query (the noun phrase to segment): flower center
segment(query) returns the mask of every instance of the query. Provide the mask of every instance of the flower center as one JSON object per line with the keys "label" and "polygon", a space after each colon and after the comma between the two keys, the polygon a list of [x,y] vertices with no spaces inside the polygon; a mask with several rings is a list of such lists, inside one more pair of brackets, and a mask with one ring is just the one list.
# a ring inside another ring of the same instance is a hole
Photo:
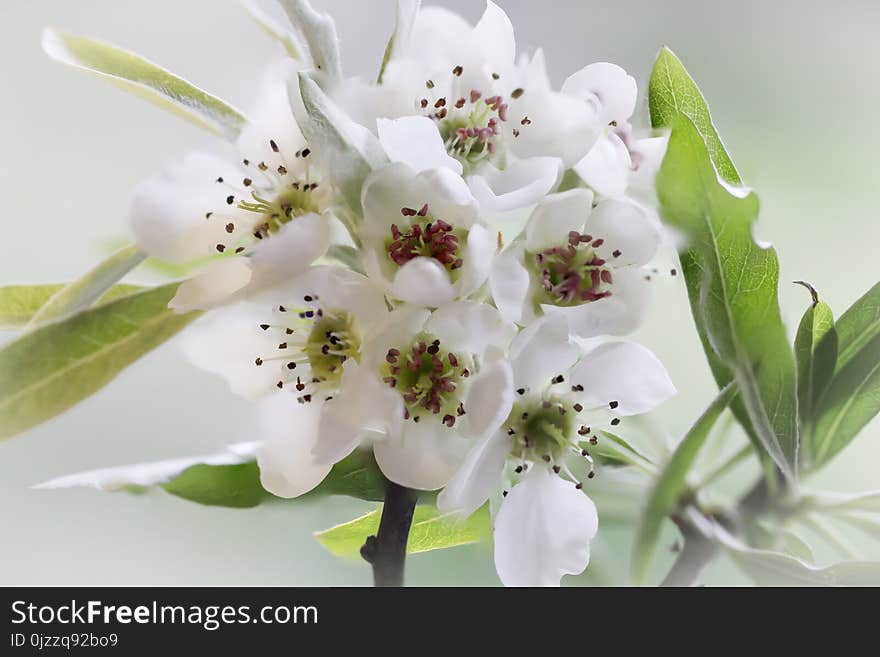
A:
{"label": "flower center", "polygon": [[428,257],[434,259],[450,272],[456,271],[464,264],[459,254],[459,247],[462,240],[466,239],[467,233],[440,219],[432,220],[428,217],[428,204],[417,211],[411,208],[402,208],[401,212],[404,217],[413,217],[424,218],[424,221],[411,221],[410,223],[392,224],[390,237],[387,241],[386,246],[389,259],[399,267],[418,257]]}
{"label": "flower center", "polygon": [[546,249],[532,255],[533,268],[544,297],[537,302],[560,306],[575,306],[599,300],[611,296],[612,273],[605,260],[596,254],[595,249],[602,245],[603,239],[572,231],[567,244]]}
{"label": "flower center", "polygon": [[[435,120],[449,155],[459,160],[465,167],[470,168],[498,152],[501,138],[501,122],[508,121],[509,105],[501,95],[484,96],[482,91],[475,89],[462,93],[460,81],[456,79],[453,84],[453,95],[440,97],[433,101],[424,96],[419,102],[420,108],[428,113],[429,117]],[[462,66],[456,66],[452,71],[454,78],[461,78],[463,71]],[[426,86],[428,90],[434,89],[434,82],[428,79]],[[523,91],[519,89],[512,94],[517,98],[522,95]]]}
{"label": "flower center", "polygon": [[316,294],[303,297],[304,305],[297,307],[279,306],[275,308],[276,320],[273,324],[265,323],[259,326],[264,331],[277,333],[280,341],[275,355],[257,357],[254,364],[259,367],[265,366],[268,361],[282,361],[282,375],[277,384],[278,389],[292,386],[298,394],[300,403],[312,401],[312,396],[319,392],[328,393],[337,389],[342,377],[344,363],[350,358],[360,359],[361,334],[354,318],[348,311],[322,307]]}
{"label": "flower center", "polygon": [[471,375],[472,359],[466,355],[458,355],[441,347],[441,341],[428,334],[421,334],[408,346],[402,349],[394,348],[388,350],[382,368],[382,375],[385,383],[399,392],[406,404],[405,418],[418,422],[421,416],[428,414],[441,417],[442,424],[453,427],[457,418],[465,414],[464,406],[458,395],[462,381]]}
{"label": "flower center", "polygon": [[[294,153],[295,168],[302,171],[298,176],[285,163],[273,168],[263,162],[255,163],[248,159],[241,161],[247,173],[241,180],[228,180],[218,176],[216,183],[224,188],[225,204],[205,214],[206,221],[224,222],[229,241],[215,244],[216,252],[223,253],[231,251],[238,255],[250,250],[255,243],[275,233],[285,224],[302,215],[314,212],[319,213],[327,203],[328,192],[310,179],[308,160],[311,151],[307,148]],[[238,225],[241,215],[231,217],[225,210],[234,208],[258,215],[255,221],[248,221]],[[280,149],[274,140],[270,140],[271,149],[280,156]]]}
{"label": "flower center", "polygon": [[551,462],[559,461],[572,446],[572,437],[576,435],[576,419],[577,413],[570,402],[558,397],[552,397],[544,400],[534,400],[527,402],[518,402],[514,405],[506,425],[508,433],[514,440],[513,456],[520,460],[538,463],[542,461]]}

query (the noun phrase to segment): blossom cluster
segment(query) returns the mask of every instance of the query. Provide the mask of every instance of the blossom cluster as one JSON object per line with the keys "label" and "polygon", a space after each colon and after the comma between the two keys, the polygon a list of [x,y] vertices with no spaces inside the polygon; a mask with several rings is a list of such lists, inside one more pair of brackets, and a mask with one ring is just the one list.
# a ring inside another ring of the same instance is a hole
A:
{"label": "blossom cluster", "polygon": [[[200,272],[180,285],[170,307],[178,311],[206,311],[184,336],[184,347],[195,364],[226,379],[233,392],[253,401],[257,420],[258,460],[263,487],[281,497],[297,497],[317,487],[334,465],[357,449],[371,449],[384,476],[402,486],[436,492],[439,510],[466,517],[488,503],[492,513],[497,572],[506,585],[558,585],[563,575],[585,570],[599,517],[587,492],[594,473],[591,449],[625,417],[650,411],[676,392],[663,366],[649,350],[623,338],[642,323],[650,294],[651,264],[664,236],[653,207],[653,178],[666,146],[663,137],[638,137],[630,123],[637,101],[636,81],[617,65],[595,62],[572,74],[558,90],[549,81],[542,50],[518,57],[510,18],[491,1],[475,26],[448,10],[405,2],[378,83],[344,77],[311,34],[298,34],[297,55],[270,65],[259,97],[237,141],[237,159],[193,152],[135,189],[129,220],[138,245],[151,256],[174,263],[203,262]],[[340,155],[340,142],[362,154],[370,169],[356,176]],[[317,92],[331,121],[316,121],[306,97]],[[314,15],[307,3],[291,3]]]}

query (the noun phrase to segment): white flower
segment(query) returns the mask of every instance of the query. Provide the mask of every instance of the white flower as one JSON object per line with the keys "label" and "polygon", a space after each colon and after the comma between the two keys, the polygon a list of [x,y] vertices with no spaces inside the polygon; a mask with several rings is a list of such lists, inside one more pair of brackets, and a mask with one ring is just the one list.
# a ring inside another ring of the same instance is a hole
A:
{"label": "white flower", "polygon": [[510,391],[501,421],[489,426],[437,499],[441,511],[470,515],[502,488],[508,491],[499,508],[494,523],[496,569],[505,585],[558,585],[562,574],[581,572],[589,562],[589,544],[599,526],[594,504],[582,491],[582,478],[577,473],[589,459],[589,445],[597,443],[602,424],[616,426],[622,417],[647,412],[672,396],[676,391],[662,365],[649,350],[630,342],[607,342],[580,357],[580,348],[569,341],[565,324],[547,316],[522,331],[511,347],[510,362],[499,361],[499,368],[509,370]]}
{"label": "white flower", "polygon": [[496,247],[496,237],[479,221],[477,204],[463,180],[449,169],[429,169],[419,172],[405,164],[397,163],[382,168],[367,177],[363,189],[364,222],[362,228],[364,266],[368,274],[382,286],[392,298],[424,307],[437,307],[452,300],[465,297],[478,289],[487,279]]}
{"label": "white flower", "polygon": [[375,457],[385,476],[401,485],[424,490],[439,489],[460,465],[471,444],[470,436],[482,435],[487,427],[499,421],[498,416],[506,404],[505,397],[510,394],[506,379],[498,379],[494,363],[513,336],[516,328],[504,322],[496,310],[489,305],[463,301],[449,304],[432,312],[411,306],[402,306],[387,315],[385,324],[365,346],[360,362],[347,361],[339,393],[325,403],[315,450],[318,462],[331,463],[341,460],[366,438],[373,438]]}
{"label": "white flower", "polygon": [[[565,111],[580,109],[580,105],[550,89],[544,78],[533,82],[528,75],[535,69],[516,66],[513,28],[506,14],[495,4],[488,1],[486,10],[475,27],[457,15],[443,8],[429,7],[419,11],[408,39],[397,47],[384,72],[380,89],[388,102],[379,111],[378,136],[392,161],[404,162],[418,169],[422,166],[446,167],[464,176],[484,210],[502,212],[532,205],[559,183],[563,165],[575,164],[587,151],[599,133],[591,116]],[[519,107],[525,94],[533,94],[535,103],[569,119],[565,124],[536,126],[536,133],[544,130],[566,131],[565,137],[552,140],[537,137],[530,152],[517,154],[512,142],[532,129],[530,119]]]}
{"label": "white flower", "polygon": [[381,291],[362,275],[337,266],[313,266],[299,276],[256,297],[212,310],[188,327],[181,337],[181,346],[188,357],[197,367],[221,376],[235,393],[249,399],[257,399],[276,389],[292,390],[298,398],[314,398],[333,393],[342,378],[342,365],[350,358],[358,358],[365,336],[383,320],[387,312]]}
{"label": "white flower", "polygon": [[292,62],[285,62],[269,72],[249,124],[244,127],[237,144],[242,160],[232,163],[211,155],[195,153],[136,187],[128,217],[138,245],[150,255],[169,262],[184,263],[211,258],[201,273],[182,284],[169,306],[181,311],[207,308],[263,289],[300,272],[325,252],[328,244],[331,219],[327,212],[333,203],[332,192],[318,182],[319,176],[310,162],[310,151],[290,111],[285,81],[292,71]]}
{"label": "white flower", "polygon": [[514,243],[495,259],[490,279],[490,285],[495,302],[505,318],[527,324],[534,316],[546,313],[559,313],[567,318],[572,334],[584,337],[603,335],[623,335],[635,329],[641,321],[647,302],[648,275],[641,267],[655,256],[661,238],[659,230],[642,207],[624,199],[603,200],[593,207],[593,192],[583,189],[575,189],[549,196],[535,209],[526,227],[524,239]]}

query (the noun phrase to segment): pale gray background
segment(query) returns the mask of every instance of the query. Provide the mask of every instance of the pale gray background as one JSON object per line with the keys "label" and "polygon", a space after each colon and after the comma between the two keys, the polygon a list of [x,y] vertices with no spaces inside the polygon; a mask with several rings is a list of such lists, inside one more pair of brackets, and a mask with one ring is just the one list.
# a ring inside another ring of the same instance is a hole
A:
{"label": "pale gray background", "polygon": [[[521,50],[543,45],[556,83],[590,61],[618,62],[644,83],[658,47],[667,43],[680,55],[710,100],[717,123],[737,164],[762,197],[763,211],[758,233],[780,249],[783,314],[792,329],[808,301],[805,292],[787,283],[797,277],[812,281],[838,314],[880,277],[877,184],[880,4],[866,0],[792,2],[667,0],[563,1],[505,0],[501,3],[514,21]],[[240,511],[196,507],[163,494],[138,497],[82,491],[55,493],[28,490],[30,485],[72,471],[210,451],[229,442],[247,439],[246,404],[231,397],[220,382],[193,369],[169,346],[143,359],[105,390],[57,420],[0,444],[0,584],[366,584],[369,570],[360,562],[339,563],[315,544],[310,532],[353,517],[371,505],[341,499]],[[166,161],[190,149],[215,145],[213,137],[100,81],[51,63],[40,50],[40,31],[46,24],[107,39],[143,54],[239,106],[247,106],[263,65],[277,50],[232,0],[0,0],[0,70],[2,74],[0,283],[56,282],[74,278],[106,253],[107,239],[124,238],[127,199],[131,187]],[[656,312],[639,337],[663,358],[681,392],[655,419],[665,432],[678,436],[715,393],[692,327],[681,280],[659,284]],[[373,76],[393,23],[393,0],[314,0],[337,18],[347,72]],[[482,546],[411,558],[410,581],[415,584],[497,583],[489,552]],[[812,482],[848,491],[879,487],[880,426],[876,421],[849,450]],[[594,582],[620,581],[629,536],[609,526],[591,564]],[[442,1],[474,20],[482,13],[482,1]],[[739,582],[738,574],[722,564],[711,573],[710,582]]]}

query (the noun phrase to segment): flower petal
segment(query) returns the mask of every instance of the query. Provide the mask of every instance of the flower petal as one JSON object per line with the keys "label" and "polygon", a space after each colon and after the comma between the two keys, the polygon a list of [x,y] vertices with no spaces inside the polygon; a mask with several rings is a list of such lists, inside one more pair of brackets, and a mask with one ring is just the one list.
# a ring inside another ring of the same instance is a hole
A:
{"label": "flower petal", "polygon": [[586,225],[587,231],[596,238],[604,239],[603,245],[595,249],[597,253],[615,267],[646,264],[655,256],[661,241],[660,229],[651,219],[646,211],[635,203],[621,199],[608,199],[599,203],[592,213]]}
{"label": "flower petal", "polygon": [[268,360],[258,367],[254,359],[277,352],[277,341],[271,335],[260,329],[259,324],[264,321],[269,308],[246,302],[239,302],[209,312],[198,319],[180,335],[178,344],[186,356],[196,367],[219,376],[226,381],[233,393],[248,399],[255,399],[274,390],[277,383],[282,377],[284,362]]}
{"label": "flower petal", "polygon": [[509,415],[514,401],[514,388],[512,367],[506,359],[499,359],[482,368],[478,375],[472,379],[468,386],[466,395],[463,402],[466,413],[460,420],[460,431],[468,436],[479,437],[496,432]]}
{"label": "flower petal", "polygon": [[568,78],[562,86],[562,93],[579,98],[585,102],[595,113],[601,125],[605,126],[613,121],[622,122],[630,118],[634,111],[637,99],[637,85],[635,79],[627,74],[625,70],[618,66],[610,63],[601,62],[588,65]]}
{"label": "flower petal", "polygon": [[536,207],[528,222],[525,230],[526,248],[533,253],[549,248],[567,244],[569,232],[574,231],[579,232],[583,230],[592,210],[593,193],[589,190],[577,188],[548,196]]}
{"label": "flower petal", "polygon": [[582,180],[600,195],[608,197],[622,196],[626,192],[632,168],[632,163],[629,151],[623,141],[616,134],[612,133],[600,138],[584,158],[573,167]]}
{"label": "flower petal", "polygon": [[545,315],[522,330],[511,347],[510,355],[514,376],[515,388],[532,388],[537,391],[543,390],[552,378],[568,370],[577,359],[579,352],[578,346],[569,340],[569,329],[567,323],[557,316]]}
{"label": "flower petal", "polygon": [[292,498],[305,494],[320,484],[330,471],[331,464],[316,464],[312,452],[314,445],[319,436],[318,430],[322,403],[299,404],[294,395],[284,392],[278,392],[260,403],[257,411],[259,436],[264,440],[257,454],[261,483],[265,489],[279,497]]}
{"label": "flower petal", "polygon": [[488,304],[471,301],[457,301],[438,307],[425,324],[425,331],[440,339],[443,344],[456,351],[461,350],[482,357],[490,347],[496,347],[500,350],[504,350],[516,334],[516,326],[505,321],[497,309]]}
{"label": "flower petal", "polygon": [[427,307],[436,307],[448,302],[455,298],[456,294],[447,271],[437,260],[427,257],[417,257],[404,264],[395,274],[391,289],[391,293],[396,299],[416,305]]}
{"label": "flower petal", "polygon": [[507,586],[559,586],[562,575],[581,573],[589,563],[590,545],[598,530],[598,516],[594,503],[581,491],[544,468],[536,467],[521,482],[513,487],[503,502],[496,517],[494,531],[496,569],[501,580]]}
{"label": "flower petal", "polygon": [[526,301],[530,284],[530,277],[522,262],[523,255],[522,248],[514,247],[503,252],[494,259],[489,281],[492,298],[505,320],[519,322],[523,315],[523,306]]}
{"label": "flower petal", "polygon": [[482,47],[484,61],[494,70],[513,65],[516,53],[514,29],[508,16],[500,7],[490,0],[488,0],[486,8],[481,18],[472,31],[471,38],[474,44]]}
{"label": "flower petal", "polygon": [[625,416],[644,413],[655,408],[676,394],[676,389],[663,365],[651,351],[634,342],[610,342],[602,345],[585,355],[572,371],[571,378],[574,384],[584,386],[582,397],[589,406],[606,406],[612,402],[616,402],[613,414]]}
{"label": "flower petal", "polygon": [[497,249],[497,240],[487,228],[479,224],[474,224],[469,231],[463,259],[464,263],[461,269],[459,279],[456,284],[458,297],[466,297],[481,287],[486,281],[490,273],[494,256]]}
{"label": "flower petal", "polygon": [[378,119],[377,124],[379,140],[390,160],[407,164],[418,172],[434,168],[448,168],[460,176],[462,172],[462,164],[457,160],[449,156],[436,125],[430,118],[423,116],[407,116],[396,119]]}
{"label": "flower petal", "polygon": [[496,431],[486,435],[471,449],[462,465],[447,483],[437,500],[438,509],[443,513],[456,513],[463,517],[468,517],[485,503],[500,486],[504,468],[511,447],[510,438],[504,432]]}
{"label": "flower petal", "polygon": [[[216,183],[219,176],[233,179],[241,175],[237,167],[215,156],[192,152],[181,161],[169,165],[159,174],[140,183],[134,190],[129,210],[129,222],[137,243],[149,255],[168,262],[183,263],[217,254],[215,246],[226,241],[225,224],[232,219],[238,224],[246,224],[252,220],[247,212],[227,207],[224,200],[227,192]],[[206,215],[223,207],[224,221],[206,220]]]}
{"label": "flower petal", "polygon": [[312,213],[295,218],[282,226],[278,232],[267,239],[260,241],[251,255],[253,278],[250,288],[254,290],[262,289],[291,278],[305,271],[313,261],[323,255],[329,245],[330,227],[329,217]]}
{"label": "flower petal", "polygon": [[339,393],[323,403],[318,431],[319,437],[313,449],[315,463],[334,464],[347,456],[367,437],[374,434],[378,437],[398,433],[398,427],[403,417],[403,404],[399,395],[386,386],[370,372],[350,358],[345,364]]}
{"label": "flower petal", "polygon": [[181,313],[197,310],[209,309],[228,301],[234,295],[250,284],[253,274],[248,259],[240,257],[228,257],[212,263],[195,276],[181,283],[169,304],[169,308]]}
{"label": "flower petal", "polygon": [[377,463],[385,476],[400,485],[419,490],[435,490],[443,487],[461,465],[471,444],[456,431],[428,418],[422,418],[426,420],[418,423],[411,421],[404,422],[401,435],[374,443],[374,453]]}
{"label": "flower petal", "polygon": [[484,209],[494,212],[505,212],[533,205],[554,188],[559,182],[562,172],[561,160],[555,157],[533,157],[512,162],[506,167],[500,170],[491,163],[485,163],[476,174],[468,177],[467,181],[473,195]]}

